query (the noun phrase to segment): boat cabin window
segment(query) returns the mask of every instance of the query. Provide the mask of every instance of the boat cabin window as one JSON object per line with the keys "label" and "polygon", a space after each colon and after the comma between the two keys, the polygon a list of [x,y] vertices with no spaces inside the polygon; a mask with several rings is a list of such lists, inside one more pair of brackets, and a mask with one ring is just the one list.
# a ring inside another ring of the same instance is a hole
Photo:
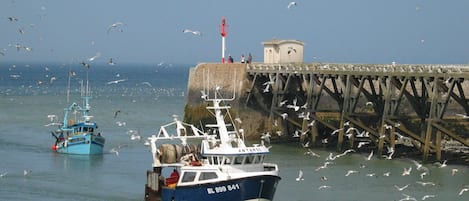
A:
{"label": "boat cabin window", "polygon": [[251,164],[254,160],[254,156],[246,156],[245,159],[245,164]]}
{"label": "boat cabin window", "polygon": [[223,162],[221,163],[226,164],[231,164],[232,160],[231,159],[227,157],[223,157]]}
{"label": "boat cabin window", "polygon": [[193,182],[195,180],[196,172],[184,172],[183,179],[182,177],[182,182]]}
{"label": "boat cabin window", "polygon": [[206,180],[214,179],[218,178],[217,174],[214,172],[202,172],[199,177],[199,181]]}
{"label": "boat cabin window", "polygon": [[212,156],[212,158],[211,156],[209,160],[210,164],[215,165],[219,165],[219,162],[218,157],[214,156]]}
{"label": "boat cabin window", "polygon": [[83,132],[93,132],[93,128],[91,127],[83,127]]}
{"label": "boat cabin window", "polygon": [[255,154],[254,159],[252,163],[257,164],[258,163],[262,163],[264,158],[264,156],[262,155],[256,155]]}
{"label": "boat cabin window", "polygon": [[239,165],[237,164],[242,164],[244,157],[245,156],[238,156],[240,157],[235,157],[234,162],[234,164]]}

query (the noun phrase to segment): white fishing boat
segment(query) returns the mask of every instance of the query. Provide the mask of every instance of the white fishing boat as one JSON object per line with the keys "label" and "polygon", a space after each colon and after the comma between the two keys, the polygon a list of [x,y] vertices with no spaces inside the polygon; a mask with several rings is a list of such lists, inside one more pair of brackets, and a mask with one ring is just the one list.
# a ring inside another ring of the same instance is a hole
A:
{"label": "white fishing boat", "polygon": [[[229,111],[230,107],[227,103],[235,98],[222,99],[217,89],[213,99],[203,96],[204,100],[208,102],[207,108],[214,117],[214,122],[208,123],[204,125],[205,132],[193,125],[184,123],[175,118],[173,123],[162,126],[158,133],[149,138],[150,145],[153,158],[152,170],[147,171],[147,182],[145,188],[145,200],[171,201],[175,200],[180,201],[186,200],[197,201],[216,201],[225,200],[234,201],[257,200],[273,200],[277,186],[280,179],[278,165],[264,162],[265,157],[269,154],[269,149],[263,143],[246,146],[242,129],[238,129]],[[168,128],[173,128],[172,133]]]}

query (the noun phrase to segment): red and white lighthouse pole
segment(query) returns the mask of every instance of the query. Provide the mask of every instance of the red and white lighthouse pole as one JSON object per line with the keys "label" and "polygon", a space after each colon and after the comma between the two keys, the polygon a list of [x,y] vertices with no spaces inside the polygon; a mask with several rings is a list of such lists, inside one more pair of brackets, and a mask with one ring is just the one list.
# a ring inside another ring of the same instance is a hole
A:
{"label": "red and white lighthouse pole", "polygon": [[227,34],[226,31],[226,21],[225,17],[222,17],[222,21],[220,25],[220,30],[222,38],[222,63],[225,63],[225,38]]}

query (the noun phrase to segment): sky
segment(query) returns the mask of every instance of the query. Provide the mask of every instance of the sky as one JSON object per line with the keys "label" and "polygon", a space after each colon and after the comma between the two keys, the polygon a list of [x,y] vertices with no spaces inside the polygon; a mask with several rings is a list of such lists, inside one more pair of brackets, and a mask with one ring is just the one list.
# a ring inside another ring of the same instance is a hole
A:
{"label": "sky", "polygon": [[[292,39],[304,42],[304,62],[353,63],[389,63],[393,62],[412,64],[469,64],[469,0],[298,0],[296,6],[287,7],[290,1],[286,0],[127,0],[1,0],[0,5],[0,63],[13,62],[47,62],[76,63],[85,61],[99,53],[99,57],[91,62],[100,63],[107,63],[111,57],[115,63],[139,63],[152,64],[167,63],[190,64],[221,61],[221,37],[219,27],[223,16],[228,23],[226,42],[226,58],[230,53],[238,62],[241,54],[252,53],[254,62],[263,62],[263,41],[274,39]],[[202,32],[201,36],[182,32],[183,28]],[[117,22],[124,23],[114,28],[108,29],[112,24]],[[17,52],[16,44],[22,47]],[[10,16],[18,20],[9,20]]]}

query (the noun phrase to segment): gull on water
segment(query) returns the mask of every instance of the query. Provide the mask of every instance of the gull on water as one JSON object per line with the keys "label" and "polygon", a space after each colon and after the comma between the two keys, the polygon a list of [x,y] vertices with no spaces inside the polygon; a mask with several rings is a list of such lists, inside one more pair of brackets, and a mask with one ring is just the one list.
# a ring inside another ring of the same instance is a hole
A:
{"label": "gull on water", "polygon": [[0,174],[0,178],[1,178],[5,177],[8,173],[9,172],[5,172]]}
{"label": "gull on water", "polygon": [[304,180],[303,176],[303,172],[300,168],[298,176],[296,179],[296,181],[300,181]]}
{"label": "gull on water", "polygon": [[459,170],[455,168],[454,167],[451,171],[451,175],[454,176]]}

